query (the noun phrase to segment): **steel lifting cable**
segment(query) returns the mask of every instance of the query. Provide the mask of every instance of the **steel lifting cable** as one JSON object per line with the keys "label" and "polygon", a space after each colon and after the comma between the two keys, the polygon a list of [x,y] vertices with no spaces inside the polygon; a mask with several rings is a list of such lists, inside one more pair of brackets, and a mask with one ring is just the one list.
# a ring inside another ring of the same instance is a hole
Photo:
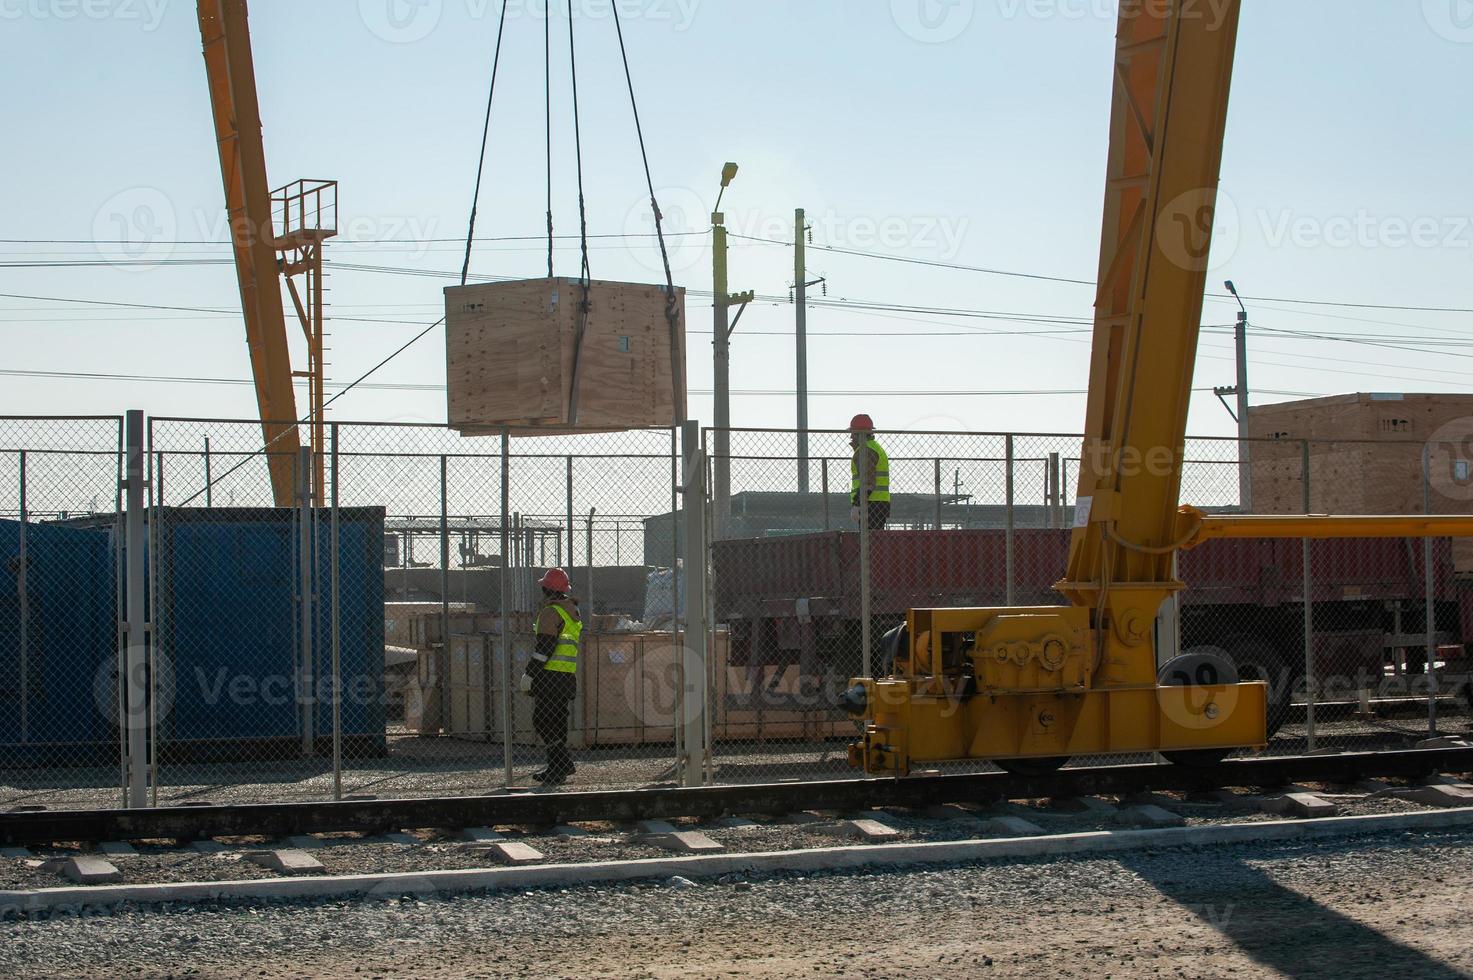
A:
{"label": "steel lifting cable", "polygon": [[666,281],[666,308],[672,369],[672,384],[674,421],[677,426],[685,421],[685,407],[678,395],[684,389],[683,376],[682,352],[680,348],[680,315],[679,304],[675,289],[668,250],[663,231],[662,216],[654,190],[648,155],[640,118],[619,11],[619,3],[611,5],[642,159]]}
{"label": "steel lifting cable", "polygon": [[547,257],[548,279],[554,278],[554,230],[553,207],[552,117],[551,66],[551,23],[550,9],[544,19],[545,93],[546,188],[547,200],[546,220],[547,242],[548,246]]}
{"label": "steel lifting cable", "polygon": [[[581,146],[581,126],[579,104],[574,20],[572,0],[568,0],[568,33],[577,185],[579,210],[581,263],[580,272],[581,297],[574,339],[570,386],[569,423],[577,423],[580,382],[581,355],[590,309],[590,267]],[[549,3],[548,12],[549,22],[551,8]]]}
{"label": "steel lifting cable", "polygon": [[480,190],[482,185],[494,94],[505,27],[508,3],[504,1],[499,22],[483,128],[481,144],[470,216],[464,261],[461,276],[461,286],[466,285],[474,240],[474,233],[477,216]]}

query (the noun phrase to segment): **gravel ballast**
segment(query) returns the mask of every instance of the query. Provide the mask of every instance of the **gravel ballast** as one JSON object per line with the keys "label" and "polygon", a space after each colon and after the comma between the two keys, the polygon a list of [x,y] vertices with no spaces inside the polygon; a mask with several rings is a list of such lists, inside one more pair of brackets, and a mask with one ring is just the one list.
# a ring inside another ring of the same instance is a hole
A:
{"label": "gravel ballast", "polygon": [[113,975],[231,977],[348,976],[763,977],[1106,977],[1456,977],[1473,975],[1473,927],[1462,914],[1473,895],[1473,834],[1399,834],[1333,841],[1141,852],[1111,857],[1016,861],[923,870],[728,878],[718,882],[657,882],[442,898],[427,892],[379,896],[378,901],[206,906],[48,918],[0,924],[0,970],[15,976]]}

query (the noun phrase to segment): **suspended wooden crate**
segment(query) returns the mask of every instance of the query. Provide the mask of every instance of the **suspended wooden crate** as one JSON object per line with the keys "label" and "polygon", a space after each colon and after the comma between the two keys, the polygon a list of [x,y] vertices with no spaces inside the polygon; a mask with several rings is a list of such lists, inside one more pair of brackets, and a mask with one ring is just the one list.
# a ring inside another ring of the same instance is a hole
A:
{"label": "suspended wooden crate", "polygon": [[678,318],[673,338],[667,314],[667,289],[659,286],[601,281],[589,283],[587,317],[580,313],[584,290],[578,279],[541,279],[446,288],[448,416],[450,426],[466,435],[494,434],[504,427],[563,431],[604,431],[672,425],[685,411],[684,289],[676,289]]}

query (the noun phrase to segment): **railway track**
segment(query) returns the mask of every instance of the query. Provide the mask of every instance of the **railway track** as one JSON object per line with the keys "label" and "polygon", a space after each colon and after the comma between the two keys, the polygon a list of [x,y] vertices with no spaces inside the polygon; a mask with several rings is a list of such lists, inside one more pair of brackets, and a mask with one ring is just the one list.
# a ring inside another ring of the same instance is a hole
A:
{"label": "railway track", "polygon": [[1175,766],[1095,766],[1030,777],[1004,773],[589,793],[518,793],[459,799],[383,800],[117,811],[35,811],[0,814],[0,918],[43,914],[60,909],[218,900],[269,901],[346,897],[390,897],[655,879],[716,878],[739,880],[744,875],[1011,859],[1161,847],[1189,847],[1397,832],[1458,834],[1473,826],[1473,787],[1450,775],[1473,772],[1473,747],[1398,752],[1237,760],[1198,769]]}
{"label": "railway track", "polygon": [[27,810],[0,814],[0,847],[24,847],[65,841],[86,844],[110,841],[164,840],[193,841],[227,837],[286,837],[316,834],[377,834],[424,828],[457,828],[505,825],[552,826],[588,822],[618,823],[677,818],[713,818],[732,814],[777,815],[808,811],[849,811],[887,807],[921,809],[949,804],[977,805],[1012,800],[1069,799],[1103,795],[1125,797],[1154,792],[1198,793],[1231,787],[1271,790],[1303,782],[1348,786],[1367,779],[1421,780],[1435,775],[1473,773],[1473,746],[1399,751],[1239,759],[1198,767],[1159,765],[1097,766],[1066,769],[1043,775],[992,773],[728,785],[693,788],[653,787],[644,789],[590,792],[515,792],[481,796],[411,799],[352,799],[339,802],[250,804],[225,806],[195,805],[128,810]]}

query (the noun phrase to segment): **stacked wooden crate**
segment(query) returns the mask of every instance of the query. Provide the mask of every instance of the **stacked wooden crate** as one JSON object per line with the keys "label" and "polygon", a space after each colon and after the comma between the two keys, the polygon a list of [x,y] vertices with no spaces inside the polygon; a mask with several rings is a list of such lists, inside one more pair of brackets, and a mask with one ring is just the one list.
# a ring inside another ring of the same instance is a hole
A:
{"label": "stacked wooden crate", "polygon": [[[1473,514],[1473,394],[1351,394],[1250,408],[1252,504],[1256,513],[1304,513],[1303,452],[1307,442],[1309,457],[1309,509],[1314,513],[1360,515]],[[1473,540],[1454,540],[1454,563],[1460,573],[1473,573]]]}
{"label": "stacked wooden crate", "polygon": [[672,425],[685,414],[684,290],[676,289],[677,321],[673,330],[667,314],[668,293],[664,287],[603,281],[591,281],[586,292],[578,279],[554,278],[452,287],[445,289],[449,426],[466,435],[494,434],[504,428],[565,432],[604,431]]}

